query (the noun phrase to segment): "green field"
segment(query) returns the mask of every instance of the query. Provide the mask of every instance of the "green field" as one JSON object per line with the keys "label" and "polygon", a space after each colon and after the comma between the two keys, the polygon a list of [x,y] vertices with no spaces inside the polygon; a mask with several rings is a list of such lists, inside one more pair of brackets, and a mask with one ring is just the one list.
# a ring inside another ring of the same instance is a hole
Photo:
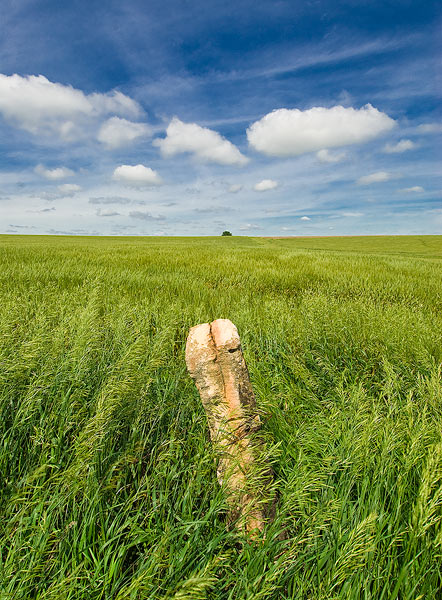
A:
{"label": "green field", "polygon": [[[278,239],[250,238],[124,238],[0,236],[0,599],[180,599],[282,599],[427,600],[442,598],[442,236]],[[240,331],[279,493],[278,515],[261,543],[250,543],[225,527],[225,499],[218,484],[205,416],[195,386],[185,370],[184,349],[189,327],[221,317],[231,319]]]}

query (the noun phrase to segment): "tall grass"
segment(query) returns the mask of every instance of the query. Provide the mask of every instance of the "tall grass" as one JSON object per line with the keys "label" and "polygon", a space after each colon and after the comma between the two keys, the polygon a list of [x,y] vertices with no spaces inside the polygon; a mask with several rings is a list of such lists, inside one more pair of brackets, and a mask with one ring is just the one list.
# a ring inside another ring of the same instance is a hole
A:
{"label": "tall grass", "polygon": [[[247,238],[58,238],[0,237],[0,597],[6,599],[214,599],[339,599],[408,600],[441,598],[442,586],[442,286],[442,237],[271,240]],[[218,485],[205,417],[195,387],[185,371],[184,348],[189,326],[221,317],[229,318],[238,326],[263,422],[279,493],[278,515],[262,543],[250,544],[225,526],[225,501]]]}

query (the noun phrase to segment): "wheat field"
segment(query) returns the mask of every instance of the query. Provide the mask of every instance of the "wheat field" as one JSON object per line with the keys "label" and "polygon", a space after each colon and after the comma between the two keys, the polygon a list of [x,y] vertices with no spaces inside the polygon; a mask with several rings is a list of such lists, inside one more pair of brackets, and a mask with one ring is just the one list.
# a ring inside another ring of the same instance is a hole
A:
{"label": "wheat field", "polygon": [[[0,236],[0,598],[17,600],[138,599],[213,600],[272,599],[436,600],[442,597],[442,236],[271,239],[239,237],[209,238],[124,238]],[[279,496],[277,515],[261,541],[252,543],[225,525],[226,503],[218,482],[205,416],[195,386],[185,370],[184,347],[190,326],[225,317],[237,324],[262,420],[266,446]]]}

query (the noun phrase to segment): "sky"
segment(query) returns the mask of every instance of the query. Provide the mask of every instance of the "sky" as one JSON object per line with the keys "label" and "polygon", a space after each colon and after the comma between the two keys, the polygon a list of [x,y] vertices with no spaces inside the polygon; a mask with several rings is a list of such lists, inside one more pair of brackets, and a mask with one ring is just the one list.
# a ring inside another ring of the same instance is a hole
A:
{"label": "sky", "polygon": [[2,0],[0,26],[0,233],[94,235],[219,235],[225,228],[235,235],[289,236],[387,234],[442,234],[441,137],[441,6],[430,0],[347,0],[236,0],[232,3],[216,0],[74,0]]}

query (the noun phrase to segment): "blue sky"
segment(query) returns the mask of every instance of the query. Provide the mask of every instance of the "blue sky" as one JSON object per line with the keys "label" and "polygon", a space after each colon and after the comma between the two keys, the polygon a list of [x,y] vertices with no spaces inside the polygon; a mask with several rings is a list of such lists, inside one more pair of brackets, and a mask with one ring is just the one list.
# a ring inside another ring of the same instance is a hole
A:
{"label": "blue sky", "polygon": [[254,1],[130,0],[72,0],[67,3],[45,0],[2,0],[0,39],[0,233],[134,235],[218,235],[224,228],[242,235],[442,234],[440,71],[441,13],[436,1]]}

